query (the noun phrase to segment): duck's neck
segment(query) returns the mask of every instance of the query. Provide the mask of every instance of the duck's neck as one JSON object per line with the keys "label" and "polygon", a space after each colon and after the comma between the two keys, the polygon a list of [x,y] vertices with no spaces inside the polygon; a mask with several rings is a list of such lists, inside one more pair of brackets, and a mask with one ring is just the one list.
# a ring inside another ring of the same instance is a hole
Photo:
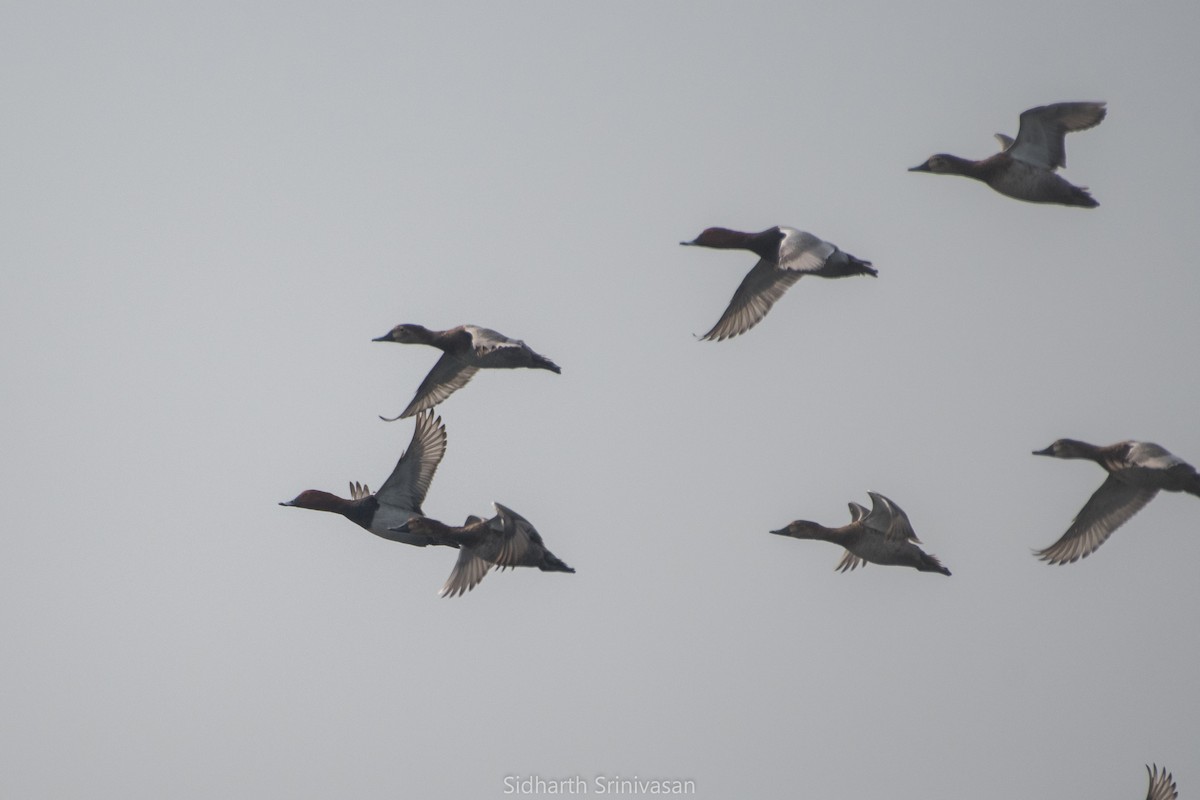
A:
{"label": "duck's neck", "polygon": [[435,536],[446,536],[454,534],[457,530],[433,518],[421,516],[415,516],[408,520],[406,524],[409,530],[420,535]]}
{"label": "duck's neck", "polygon": [[752,251],[763,258],[773,260],[778,257],[779,244],[784,236],[777,226],[757,233],[742,232],[718,227],[706,229],[692,244],[717,249],[740,249]]}
{"label": "duck's neck", "polygon": [[1003,157],[1003,153],[978,161],[968,159],[952,155],[942,155],[949,167],[948,172],[968,177],[986,181],[993,171],[1000,167],[1001,163],[997,156]]}
{"label": "duck's neck", "polygon": [[449,332],[441,331],[434,331],[420,325],[413,324],[408,327],[408,332],[412,335],[413,343],[428,344],[436,344]]}
{"label": "duck's neck", "polygon": [[806,520],[802,520],[791,524],[786,530],[788,536],[799,539],[820,540],[832,542],[837,542],[847,528],[829,528],[818,523]]}
{"label": "duck's neck", "polygon": [[319,490],[307,490],[287,504],[296,507],[341,514],[362,527],[369,529],[378,502],[372,494],[357,500],[347,499]]}
{"label": "duck's neck", "polygon": [[475,521],[461,527],[447,525],[435,519],[422,516],[418,516],[410,519],[407,523],[408,528],[411,532],[430,537],[435,543],[469,547],[475,545],[483,527],[486,523],[482,521]]}
{"label": "duck's neck", "polygon": [[1111,453],[1107,452],[1107,448],[1076,440],[1064,439],[1061,443],[1060,453],[1055,454],[1061,459],[1084,459],[1103,464]]}

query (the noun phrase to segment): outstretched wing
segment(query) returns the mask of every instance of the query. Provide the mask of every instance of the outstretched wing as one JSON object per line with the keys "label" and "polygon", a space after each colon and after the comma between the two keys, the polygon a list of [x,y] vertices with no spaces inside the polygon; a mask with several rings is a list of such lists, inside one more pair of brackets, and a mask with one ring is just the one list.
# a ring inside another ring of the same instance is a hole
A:
{"label": "outstretched wing", "polygon": [[1115,530],[1127,521],[1154,498],[1158,490],[1132,486],[1110,475],[1084,506],[1064,535],[1052,545],[1035,553],[1039,558],[1052,564],[1071,563],[1090,554],[1100,547]]}
{"label": "outstretched wing", "polygon": [[1105,102],[1067,102],[1033,108],[1021,113],[1020,126],[1016,139],[1006,152],[1015,159],[1050,170],[1065,166],[1065,133],[1085,130],[1099,124],[1106,115]]}
{"label": "outstretched wing", "polygon": [[540,552],[544,547],[542,539],[532,524],[518,513],[498,503],[493,503],[497,514],[489,523],[489,527],[501,533],[501,543],[494,562],[499,568],[508,568],[525,565],[525,556],[535,549]]}
{"label": "outstretched wing", "polygon": [[843,572],[852,571],[862,564],[865,568],[865,560],[855,555],[848,550],[845,550],[841,559],[835,568],[835,571]]}
{"label": "outstretched wing", "polygon": [[800,271],[781,269],[772,261],[761,258],[745,277],[734,294],[730,304],[714,327],[701,337],[702,340],[720,341],[746,332],[762,320],[774,304],[803,275]]}
{"label": "outstretched wing", "polygon": [[905,512],[895,503],[883,495],[869,491],[868,493],[872,500],[872,508],[864,523],[867,527],[882,533],[887,541],[910,541],[916,544],[921,544]]}
{"label": "outstretched wing", "polygon": [[460,596],[471,590],[480,583],[492,566],[490,562],[476,555],[469,548],[464,548],[460,551],[453,570],[439,593],[443,597],[449,597]]}
{"label": "outstretched wing", "polygon": [[408,417],[435,406],[443,401],[453,393],[467,384],[479,369],[448,352],[442,355],[419,386],[411,402],[399,416],[383,419],[390,421]]}
{"label": "outstretched wing", "polygon": [[1148,764],[1147,769],[1149,776],[1149,783],[1147,800],[1175,800],[1178,796],[1177,788],[1172,776],[1165,768],[1160,772],[1155,764],[1152,770]]}
{"label": "outstretched wing", "polygon": [[425,411],[416,418],[413,436],[408,448],[401,456],[392,472],[376,494],[377,500],[382,503],[420,514],[421,506],[435,472],[445,453],[447,439],[445,428],[440,418],[435,418],[432,411]]}

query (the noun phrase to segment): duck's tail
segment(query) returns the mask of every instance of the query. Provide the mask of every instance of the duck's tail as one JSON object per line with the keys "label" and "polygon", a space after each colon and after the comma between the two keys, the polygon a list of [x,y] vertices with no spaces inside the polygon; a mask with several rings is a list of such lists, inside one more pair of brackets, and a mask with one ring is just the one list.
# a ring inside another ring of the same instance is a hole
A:
{"label": "duck's tail", "polygon": [[531,368],[545,369],[553,372],[557,374],[561,374],[561,368],[549,359],[536,353],[532,353],[532,359]]}
{"label": "duck's tail", "polygon": [[1092,196],[1086,187],[1082,187],[1071,185],[1071,193],[1066,204],[1069,205],[1088,208],[1098,207],[1099,203]]}
{"label": "duck's tail", "polygon": [[851,255],[847,254],[849,261],[849,268],[846,275],[869,275],[873,277],[877,276],[878,272],[872,265],[872,262],[859,259]]}
{"label": "duck's tail", "polygon": [[921,552],[921,562],[915,567],[920,571],[936,572],[948,576],[952,574],[946,567],[945,568],[935,556]]}
{"label": "duck's tail", "polygon": [[872,262],[860,259],[839,249],[832,254],[821,268],[812,273],[818,276],[828,278],[837,278],[861,275],[877,276],[877,270],[873,268]]}
{"label": "duck's tail", "polygon": [[575,573],[575,569],[567,565],[561,560],[549,551],[546,551],[541,563],[538,566],[541,571],[557,571],[571,573]]}

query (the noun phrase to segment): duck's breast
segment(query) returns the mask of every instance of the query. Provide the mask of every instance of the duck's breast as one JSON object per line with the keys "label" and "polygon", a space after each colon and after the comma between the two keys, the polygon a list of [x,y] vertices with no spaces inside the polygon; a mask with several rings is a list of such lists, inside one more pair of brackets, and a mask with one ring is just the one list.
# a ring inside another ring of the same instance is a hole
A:
{"label": "duck's breast", "polygon": [[376,511],[368,529],[373,533],[383,538],[390,540],[418,546],[423,546],[429,543],[429,537],[410,533],[391,530],[391,528],[398,527],[417,515],[416,511],[409,509],[403,509],[393,505],[380,504]]}

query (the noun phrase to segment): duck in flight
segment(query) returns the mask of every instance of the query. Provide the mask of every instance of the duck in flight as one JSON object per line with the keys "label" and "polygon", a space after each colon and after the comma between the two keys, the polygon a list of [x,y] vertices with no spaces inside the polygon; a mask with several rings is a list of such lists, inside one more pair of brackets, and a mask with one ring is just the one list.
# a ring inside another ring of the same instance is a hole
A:
{"label": "duck in flight", "polygon": [[1106,117],[1105,102],[1065,102],[1030,109],[1020,114],[1020,126],[1015,140],[1003,134],[995,134],[1003,147],[1002,151],[987,158],[975,161],[944,153],[934,155],[909,171],[958,175],[982,181],[1001,194],[1017,199],[1037,203],[1049,203],[1091,208],[1099,205],[1086,188],[1073,185],[1054,172],[1056,168],[1065,167],[1065,134],[1095,127]]}
{"label": "duck in flight", "polygon": [[486,520],[474,516],[468,517],[464,526],[449,526],[431,518],[414,516],[400,526],[399,533],[427,538],[432,541],[458,547],[460,551],[455,566],[439,594],[444,597],[460,596],[479,584],[494,565],[501,570],[520,566],[537,568],[543,571],[575,572],[574,568],[568,566],[547,549],[541,536],[529,521],[516,512],[498,503],[494,503],[495,516]]}
{"label": "duck in flight", "polygon": [[856,275],[878,275],[870,262],[859,259],[810,233],[787,227],[776,226],[757,233],[746,233],[718,227],[708,228],[693,240],[679,244],[720,249],[738,249],[749,250],[759,256],[759,260],[741,282],[727,308],[715,326],[700,338],[719,341],[744,333],[759,323],[773,306],[793,284],[806,274],[827,278],[838,278]]}
{"label": "duck in flight", "polygon": [[443,353],[418,388],[411,402],[397,417],[380,417],[387,422],[409,417],[442,402],[454,392],[466,385],[478,370],[486,368],[535,368],[561,373],[561,369],[554,362],[535,352],[522,341],[509,338],[493,330],[473,325],[463,325],[444,331],[434,331],[417,324],[399,324],[383,336],[377,337],[372,341],[425,344],[439,348]]}
{"label": "duck in flight", "polygon": [[872,502],[871,511],[856,503],[849,503],[852,520],[850,524],[837,528],[829,528],[812,521],[798,520],[770,533],[801,539],[819,539],[842,546],[846,551],[835,569],[844,573],[868,562],[884,565],[908,566],[921,571],[935,572],[949,576],[950,572],[937,558],[923,551],[906,513],[895,503],[881,494],[868,492]]}
{"label": "duck in flight", "polygon": [[375,494],[368,487],[357,482],[350,482],[350,500],[319,490],[306,490],[291,501],[281,502],[279,505],[338,513],[361,527],[382,538],[422,547],[432,544],[446,544],[426,535],[395,530],[413,516],[422,514],[421,506],[435,472],[445,453],[447,439],[444,424],[429,411],[418,416],[410,445],[402,454],[392,472]]}
{"label": "duck in flight", "polygon": [[1102,545],[1112,533],[1151,501],[1160,490],[1189,493],[1200,497],[1200,474],[1189,464],[1157,444],[1135,441],[1125,441],[1105,446],[1099,446],[1072,439],[1059,439],[1048,447],[1032,454],[1066,459],[1084,459],[1093,461],[1108,471],[1108,476],[1087,502],[1060,539],[1048,547],[1034,552],[1039,558],[1052,564],[1072,563],[1089,555]]}

